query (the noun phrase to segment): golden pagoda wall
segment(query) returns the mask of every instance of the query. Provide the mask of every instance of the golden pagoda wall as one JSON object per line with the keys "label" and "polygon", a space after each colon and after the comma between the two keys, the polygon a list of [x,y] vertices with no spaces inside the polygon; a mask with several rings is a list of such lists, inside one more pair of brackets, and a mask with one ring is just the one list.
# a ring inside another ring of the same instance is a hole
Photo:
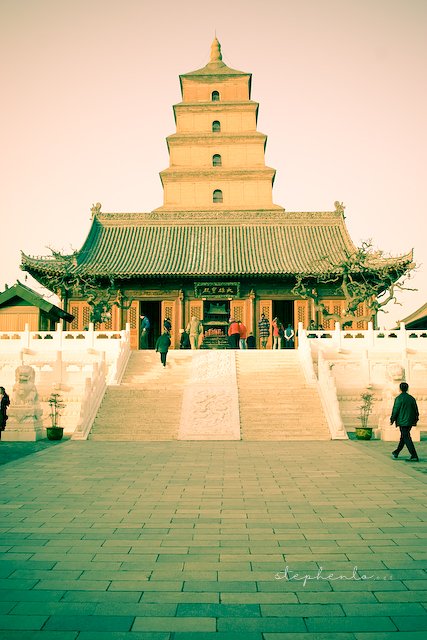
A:
{"label": "golden pagoda wall", "polygon": [[197,77],[197,80],[188,78],[181,78],[183,101],[187,103],[198,102],[209,102],[213,91],[219,91],[221,101],[235,102],[236,101],[249,101],[249,75],[244,75],[236,78],[228,77],[223,78],[216,76],[212,78],[208,78],[201,76]]}
{"label": "golden pagoda wall", "polygon": [[[224,209],[251,209],[255,206],[261,209],[272,207],[271,188],[271,182],[256,180],[228,180],[224,178],[220,178],[201,181],[194,177],[194,179],[181,180],[176,182],[170,182],[165,186],[164,193],[165,207],[173,207],[180,208],[185,207],[193,209],[203,208]],[[212,194],[215,189],[220,189],[223,193],[223,203],[212,204]]]}

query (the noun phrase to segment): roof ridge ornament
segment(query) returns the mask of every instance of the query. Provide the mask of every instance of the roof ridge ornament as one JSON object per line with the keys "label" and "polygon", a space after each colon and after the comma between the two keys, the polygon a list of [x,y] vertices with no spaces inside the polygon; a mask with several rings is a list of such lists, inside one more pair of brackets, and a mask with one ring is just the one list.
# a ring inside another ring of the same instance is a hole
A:
{"label": "roof ridge ornament", "polygon": [[211,48],[210,62],[215,62],[222,61],[221,45],[220,44],[216,36],[215,37],[212,43]]}
{"label": "roof ridge ornament", "polygon": [[340,213],[345,219],[345,215],[344,213],[345,207],[343,204],[343,202],[335,201],[334,204],[335,208],[335,212]]}
{"label": "roof ridge ornament", "polygon": [[92,219],[101,212],[101,207],[102,207],[101,203],[98,202],[98,203],[92,205],[91,210],[91,219]]}

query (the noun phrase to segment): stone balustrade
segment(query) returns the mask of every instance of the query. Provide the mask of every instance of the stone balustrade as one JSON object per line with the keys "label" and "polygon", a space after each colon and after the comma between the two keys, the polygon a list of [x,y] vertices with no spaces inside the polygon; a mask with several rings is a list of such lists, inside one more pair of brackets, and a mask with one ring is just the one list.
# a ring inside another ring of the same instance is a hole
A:
{"label": "stone balustrade", "polygon": [[[0,377],[2,386],[10,391],[15,383],[15,371],[20,364],[30,365],[35,370],[35,383],[40,399],[43,427],[49,426],[49,409],[48,400],[53,388],[61,392],[65,405],[62,415],[62,425],[67,434],[73,434],[77,425],[86,425],[90,418],[85,413],[93,414],[95,399],[100,401],[98,390],[109,383],[114,384],[122,374],[130,354],[130,327],[120,332],[108,331],[95,331],[92,324],[87,331],[64,331],[58,323],[56,331],[35,332],[29,331],[28,327],[22,332],[4,332],[0,334]],[[90,402],[85,400],[86,396],[92,395]]]}
{"label": "stone balustrade", "polygon": [[399,351],[403,349],[408,349],[427,352],[427,330],[407,330],[402,321],[398,329],[388,330],[373,329],[372,322],[368,323],[368,329],[364,330],[352,329],[342,329],[337,321],[334,329],[310,331],[304,329],[301,322],[298,329],[298,336],[299,340],[304,337],[313,341],[319,349],[325,344],[340,349],[353,350],[373,349],[381,351]]}

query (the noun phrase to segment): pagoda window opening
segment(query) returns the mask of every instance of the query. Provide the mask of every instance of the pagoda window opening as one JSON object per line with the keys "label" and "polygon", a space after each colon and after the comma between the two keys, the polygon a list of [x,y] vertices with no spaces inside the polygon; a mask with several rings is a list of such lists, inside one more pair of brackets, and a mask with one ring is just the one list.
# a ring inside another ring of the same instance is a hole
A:
{"label": "pagoda window opening", "polygon": [[212,158],[212,165],[215,166],[222,166],[222,160],[221,155],[217,154],[214,154]]}
{"label": "pagoda window opening", "polygon": [[213,193],[213,203],[223,203],[223,194],[222,190],[216,189]]}
{"label": "pagoda window opening", "polygon": [[220,132],[221,130],[221,126],[220,122],[216,120],[212,122],[212,132]]}
{"label": "pagoda window opening", "polygon": [[220,100],[220,96],[219,92],[215,90],[215,91],[212,92],[211,97],[212,101],[218,101]]}

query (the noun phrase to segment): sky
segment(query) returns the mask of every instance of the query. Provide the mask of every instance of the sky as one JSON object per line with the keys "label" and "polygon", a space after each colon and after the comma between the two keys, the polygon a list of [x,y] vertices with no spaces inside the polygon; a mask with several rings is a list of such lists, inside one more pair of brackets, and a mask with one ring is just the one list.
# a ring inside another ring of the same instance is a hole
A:
{"label": "sky", "polygon": [[[394,256],[413,250],[418,267],[408,286],[418,290],[402,292],[387,314],[380,314],[379,326],[389,328],[427,302],[427,254],[425,200],[427,180],[427,1],[419,0],[179,0],[0,0],[0,73],[2,88],[0,128],[0,214],[2,234],[0,289],[26,277],[20,269],[21,251],[29,255],[50,255],[49,247],[65,252],[81,248],[90,228],[90,207],[99,201],[104,212],[147,212],[163,204],[163,193],[158,173],[169,165],[165,137],[175,132],[172,105],[181,101],[178,75],[197,69],[209,62],[210,48],[215,32],[221,43],[224,63],[252,74],[252,99],[259,102],[258,130],[267,134],[266,164],[277,170],[273,194],[275,203],[290,211],[332,211],[336,200],[344,203],[347,226],[355,245],[370,239],[374,247]],[[30,275],[25,284],[41,290]]]}

